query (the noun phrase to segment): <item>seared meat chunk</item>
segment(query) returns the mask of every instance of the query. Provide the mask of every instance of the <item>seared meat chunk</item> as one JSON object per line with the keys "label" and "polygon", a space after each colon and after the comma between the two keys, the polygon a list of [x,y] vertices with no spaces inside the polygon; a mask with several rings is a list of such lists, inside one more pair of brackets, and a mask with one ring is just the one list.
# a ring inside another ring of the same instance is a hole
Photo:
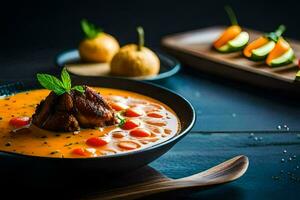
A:
{"label": "seared meat chunk", "polygon": [[85,127],[102,127],[107,125],[111,125],[115,123],[115,119],[114,114],[111,107],[109,105],[103,98],[103,97],[90,88],[89,87],[85,87],[85,93],[86,94],[82,95],[78,91],[74,91],[74,99],[73,97],[75,111],[75,115],[80,124],[80,126]]}
{"label": "seared meat chunk", "polygon": [[115,115],[112,109],[102,96],[94,91],[94,90],[84,85],[84,93],[77,91],[73,91],[73,89],[70,93],[65,93],[59,96],[52,92],[38,105],[34,115],[32,117],[32,122],[37,126],[44,129],[56,131],[76,131],[80,129],[80,127],[87,128],[102,127],[108,125],[112,125],[116,123]]}
{"label": "seared meat chunk", "polygon": [[50,115],[52,115],[53,110],[56,102],[57,101],[57,97],[54,92],[51,92],[46,98],[46,99],[41,101],[39,105],[37,107],[35,111],[35,113],[32,117],[32,123],[36,125],[37,126],[42,128],[44,124],[47,120]]}
{"label": "seared meat chunk", "polygon": [[58,111],[49,116],[49,117],[45,123],[44,124],[42,128],[49,130],[58,131],[62,131],[67,132],[76,131],[80,129],[79,123],[78,122],[74,115],[64,112]]}

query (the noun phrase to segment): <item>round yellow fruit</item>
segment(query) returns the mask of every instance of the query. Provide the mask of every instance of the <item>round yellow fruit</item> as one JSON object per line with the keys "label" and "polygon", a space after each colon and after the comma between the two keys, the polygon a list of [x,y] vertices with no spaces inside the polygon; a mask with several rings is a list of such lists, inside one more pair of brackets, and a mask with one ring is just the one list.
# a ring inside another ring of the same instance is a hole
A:
{"label": "round yellow fruit", "polygon": [[132,44],[128,44],[120,49],[118,53],[114,56],[111,62],[111,75],[122,76],[134,77],[141,76],[149,76],[158,74],[160,67],[160,63],[159,59],[155,53],[148,48],[143,46],[140,50],[138,46],[139,45]]}
{"label": "round yellow fruit", "polygon": [[95,37],[93,38],[87,38],[81,41],[79,45],[79,52],[80,56],[83,61],[92,62],[110,62],[113,57],[118,51],[120,47],[118,41],[112,36],[106,33],[102,32]]}

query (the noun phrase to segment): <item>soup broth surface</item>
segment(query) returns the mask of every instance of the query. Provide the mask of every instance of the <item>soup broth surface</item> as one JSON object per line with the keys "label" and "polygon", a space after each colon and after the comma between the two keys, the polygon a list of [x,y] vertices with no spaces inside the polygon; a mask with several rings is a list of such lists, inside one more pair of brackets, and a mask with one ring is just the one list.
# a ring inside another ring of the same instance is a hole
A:
{"label": "soup broth surface", "polygon": [[[4,151],[36,156],[55,157],[69,158],[78,157],[95,157],[115,154],[142,149],[151,146],[169,139],[177,134],[180,129],[179,121],[175,113],[166,105],[152,98],[139,94],[123,90],[93,87],[94,89],[102,95],[116,111],[120,119],[120,123],[112,126],[102,127],[97,127],[93,129],[84,129],[74,132],[55,132],[44,130],[32,125],[18,129],[10,125],[10,120],[17,117],[31,117],[34,112],[37,105],[48,95],[50,91],[45,89],[34,90],[0,98],[0,150]],[[99,138],[107,143],[100,145],[92,145],[87,141],[92,138]],[[125,121],[132,121],[138,126],[130,129],[126,129],[121,125]],[[126,110],[131,109],[138,111],[139,116],[133,117],[126,116]]]}

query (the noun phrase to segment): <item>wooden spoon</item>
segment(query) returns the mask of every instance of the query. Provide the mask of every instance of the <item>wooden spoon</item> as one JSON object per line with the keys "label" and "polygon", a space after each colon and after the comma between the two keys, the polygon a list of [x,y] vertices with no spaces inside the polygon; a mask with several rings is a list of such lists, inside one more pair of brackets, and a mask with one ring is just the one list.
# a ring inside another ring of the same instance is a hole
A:
{"label": "wooden spoon", "polygon": [[194,175],[178,179],[164,178],[160,180],[154,181],[150,181],[125,187],[109,190],[96,195],[87,199],[99,200],[103,200],[120,199],[124,200],[135,199],[158,193],[183,189],[195,189],[214,185],[223,184],[237,179],[243,175],[246,171],[248,167],[249,162],[246,156],[240,155],[242,156],[237,156],[218,165],[200,173],[194,174]]}

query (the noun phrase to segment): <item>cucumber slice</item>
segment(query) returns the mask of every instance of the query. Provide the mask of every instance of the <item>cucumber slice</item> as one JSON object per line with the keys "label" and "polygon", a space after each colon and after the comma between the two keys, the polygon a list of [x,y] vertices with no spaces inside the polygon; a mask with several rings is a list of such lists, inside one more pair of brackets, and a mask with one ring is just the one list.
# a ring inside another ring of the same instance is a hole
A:
{"label": "cucumber slice", "polygon": [[270,66],[275,67],[285,65],[291,63],[295,58],[294,52],[292,48],[289,49],[289,50],[279,57],[274,59],[271,61]]}
{"label": "cucumber slice", "polygon": [[229,41],[228,44],[231,48],[238,49],[240,50],[242,48],[248,43],[249,39],[249,34],[246,32],[241,32],[239,35],[232,40]]}
{"label": "cucumber slice", "polygon": [[252,52],[251,59],[254,60],[258,61],[263,60],[267,57],[268,54],[272,51],[276,44],[274,41],[269,41],[268,43],[256,49],[252,50]]}
{"label": "cucumber slice", "polygon": [[241,32],[240,34],[233,39],[227,42],[228,43],[217,49],[217,50],[223,53],[226,53],[238,51],[244,48],[248,42],[249,40],[249,34],[246,32]]}
{"label": "cucumber slice", "polygon": [[296,78],[294,78],[298,81],[300,81],[300,70],[299,70],[296,75]]}
{"label": "cucumber slice", "polygon": [[219,52],[225,53],[230,52],[230,48],[228,44],[227,44],[225,45],[224,45],[216,50],[220,51]]}

